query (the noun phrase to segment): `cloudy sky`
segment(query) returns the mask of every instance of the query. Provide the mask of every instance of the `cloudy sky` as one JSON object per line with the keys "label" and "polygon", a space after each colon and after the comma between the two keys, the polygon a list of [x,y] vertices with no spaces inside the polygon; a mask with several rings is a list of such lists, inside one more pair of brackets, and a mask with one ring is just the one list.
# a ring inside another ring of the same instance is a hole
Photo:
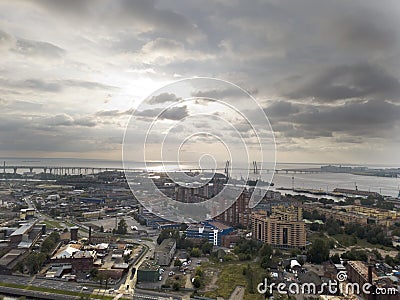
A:
{"label": "cloudy sky", "polygon": [[[368,1],[364,0],[342,1],[301,0],[251,1],[227,0],[202,1],[150,0],[72,0],[0,1],[0,157],[68,157],[121,159],[121,145],[124,131],[130,115],[143,99],[157,89],[176,80],[197,76],[223,79],[240,86],[257,99],[267,115],[275,134],[277,149],[276,159],[280,162],[324,162],[400,164],[400,4],[396,1]],[[186,107],[181,105],[163,118],[167,122],[187,114]]]}

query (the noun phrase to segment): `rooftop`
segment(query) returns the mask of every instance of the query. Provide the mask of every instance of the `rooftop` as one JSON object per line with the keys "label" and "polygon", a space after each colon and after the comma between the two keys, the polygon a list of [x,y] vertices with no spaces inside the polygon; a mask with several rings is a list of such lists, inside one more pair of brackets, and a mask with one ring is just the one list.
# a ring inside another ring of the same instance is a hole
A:
{"label": "rooftop", "polygon": [[10,236],[15,236],[25,234],[32,228],[35,223],[26,223],[28,224],[24,224],[12,233]]}
{"label": "rooftop", "polygon": [[56,259],[67,258],[72,257],[75,252],[79,252],[81,246],[76,244],[69,244],[61,248],[60,249],[52,258],[52,259]]}
{"label": "rooftop", "polygon": [[164,239],[160,245],[156,247],[156,251],[168,251],[168,252],[176,245],[176,241],[173,239]]}
{"label": "rooftop", "polygon": [[138,269],[138,270],[145,271],[158,271],[159,269],[159,265],[158,265],[153,261],[145,260],[140,266]]}
{"label": "rooftop", "polygon": [[216,221],[211,221],[207,223],[214,227],[220,230],[224,230],[232,228],[231,227],[224,224],[220,222]]}

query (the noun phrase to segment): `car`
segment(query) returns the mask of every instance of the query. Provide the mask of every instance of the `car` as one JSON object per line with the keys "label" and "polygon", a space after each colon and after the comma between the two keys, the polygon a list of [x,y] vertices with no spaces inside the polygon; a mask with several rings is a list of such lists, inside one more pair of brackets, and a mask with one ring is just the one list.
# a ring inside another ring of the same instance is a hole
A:
{"label": "car", "polygon": [[83,286],[82,288],[83,290],[87,290],[89,289],[85,286]]}
{"label": "car", "polygon": [[162,281],[162,276],[159,276],[159,279],[157,280]]}
{"label": "car", "polygon": [[170,271],[169,274],[169,276],[173,276],[175,273],[172,271]]}

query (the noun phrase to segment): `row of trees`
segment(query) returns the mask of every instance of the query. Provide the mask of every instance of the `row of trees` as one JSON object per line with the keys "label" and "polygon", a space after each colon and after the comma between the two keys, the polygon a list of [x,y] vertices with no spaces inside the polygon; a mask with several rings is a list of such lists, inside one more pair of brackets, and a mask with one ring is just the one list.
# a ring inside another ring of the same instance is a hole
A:
{"label": "row of trees", "polygon": [[39,253],[34,251],[28,254],[26,258],[17,264],[16,268],[19,272],[23,273],[25,268],[28,270],[29,274],[35,274],[40,271],[41,268],[47,259],[48,259],[60,240],[60,235],[56,232],[52,232],[43,242]]}
{"label": "row of trees", "polygon": [[197,267],[195,271],[195,275],[192,282],[194,287],[196,288],[200,288],[204,283],[204,272],[201,267]]}
{"label": "row of trees", "polygon": [[[343,226],[341,222],[335,219],[331,218],[326,219],[325,217],[314,210],[313,212],[304,212],[303,214],[304,218],[314,220],[320,219],[326,223],[324,225],[316,224],[311,225],[310,229],[316,231],[324,231],[331,235],[342,234],[344,233],[350,236],[360,239],[364,239],[372,244],[377,244],[387,246],[392,246],[391,239],[387,237],[386,232],[381,226],[377,225],[370,224],[362,226],[357,223],[348,223]],[[396,233],[400,234],[400,225]]]}
{"label": "row of trees", "polygon": [[236,243],[236,245],[233,251],[237,256],[238,256],[239,260],[243,261],[252,259],[254,257],[258,256],[259,253],[258,253],[262,246],[262,242],[255,240],[249,240],[242,238]]}
{"label": "row of trees", "polygon": [[191,257],[199,257],[205,254],[211,254],[213,247],[213,245],[206,239],[201,240],[197,247],[191,240],[187,238],[185,233],[181,234],[179,230],[173,229],[166,229],[161,231],[157,239],[157,244],[161,244],[163,240],[170,238],[175,239],[177,244],[177,249],[184,249],[189,253]]}
{"label": "row of trees", "polygon": [[392,242],[390,238],[387,237],[386,233],[382,227],[375,225],[367,225],[361,226],[358,224],[349,223],[344,226],[344,233],[349,235],[353,235],[361,239],[366,239],[369,243],[373,244],[377,244],[387,246],[392,246]]}

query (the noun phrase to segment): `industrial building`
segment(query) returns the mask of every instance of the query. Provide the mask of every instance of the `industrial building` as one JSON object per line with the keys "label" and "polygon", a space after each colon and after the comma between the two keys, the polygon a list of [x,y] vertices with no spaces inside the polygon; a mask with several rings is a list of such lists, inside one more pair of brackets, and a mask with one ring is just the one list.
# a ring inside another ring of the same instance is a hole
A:
{"label": "industrial building", "polygon": [[137,281],[140,282],[157,282],[160,274],[159,271],[159,267],[160,266],[155,263],[148,260],[145,260],[140,266],[137,271]]}
{"label": "industrial building", "polygon": [[166,266],[170,264],[173,257],[174,257],[176,249],[176,241],[173,239],[164,239],[160,245],[158,245],[154,251],[154,258],[157,264],[162,266]]}
{"label": "industrial building", "polygon": [[201,240],[205,239],[215,246],[222,246],[222,237],[230,234],[233,232],[234,228],[217,221],[208,221],[198,224],[193,224],[188,227],[185,232],[188,239]]}

